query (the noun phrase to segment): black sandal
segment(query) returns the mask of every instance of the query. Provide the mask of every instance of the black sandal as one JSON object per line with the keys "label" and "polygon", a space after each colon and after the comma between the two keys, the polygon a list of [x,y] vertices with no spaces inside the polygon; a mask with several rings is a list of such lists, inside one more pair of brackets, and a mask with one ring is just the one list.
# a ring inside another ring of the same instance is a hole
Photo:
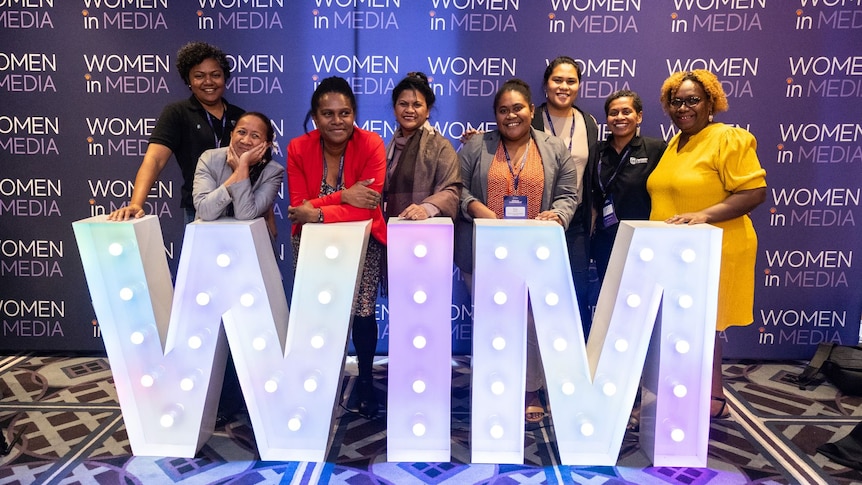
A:
{"label": "black sandal", "polygon": [[712,397],[712,402],[720,402],[721,405],[717,413],[709,415],[712,420],[722,420],[730,418],[731,416],[730,410],[727,407],[727,402],[726,398],[722,397]]}

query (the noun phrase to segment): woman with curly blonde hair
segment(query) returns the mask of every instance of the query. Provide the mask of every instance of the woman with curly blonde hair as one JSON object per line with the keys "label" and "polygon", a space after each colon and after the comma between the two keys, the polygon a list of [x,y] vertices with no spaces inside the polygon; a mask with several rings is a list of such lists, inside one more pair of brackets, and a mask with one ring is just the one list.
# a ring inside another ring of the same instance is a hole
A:
{"label": "woman with curly blonde hair", "polygon": [[723,419],[730,416],[723,389],[721,370],[721,340],[718,335],[730,326],[745,326],[753,323],[754,273],[757,239],[748,213],[766,199],[765,171],[758,162],[755,137],[746,130],[714,121],[714,114],[728,110],[727,98],[717,77],[707,69],[673,73],[661,87],[661,104],[679,131],[671,139],[658,165],[646,182],[652,203],[650,219],[671,224],[690,224],[708,223],[723,229],[723,234],[712,385],[711,417]]}

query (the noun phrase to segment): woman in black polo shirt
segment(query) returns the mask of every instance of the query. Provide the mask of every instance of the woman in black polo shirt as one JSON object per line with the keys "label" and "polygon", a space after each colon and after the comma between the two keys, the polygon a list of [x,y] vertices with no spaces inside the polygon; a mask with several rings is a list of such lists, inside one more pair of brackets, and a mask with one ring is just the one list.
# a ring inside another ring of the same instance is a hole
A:
{"label": "woman in black polo shirt", "polygon": [[226,54],[217,47],[201,42],[193,42],[183,46],[178,52],[176,66],[178,72],[191,91],[191,96],[187,99],[170,104],[164,108],[149,141],[148,147],[135,179],[132,198],[128,205],[116,210],[109,215],[108,220],[124,220],[145,216],[144,204],[151,188],[172,155],[176,158],[182,172],[181,206],[184,210],[185,223],[193,222],[195,215],[192,192],[195,169],[200,155],[206,150],[228,146],[232,129],[244,110],[227,102],[223,95],[230,72]]}

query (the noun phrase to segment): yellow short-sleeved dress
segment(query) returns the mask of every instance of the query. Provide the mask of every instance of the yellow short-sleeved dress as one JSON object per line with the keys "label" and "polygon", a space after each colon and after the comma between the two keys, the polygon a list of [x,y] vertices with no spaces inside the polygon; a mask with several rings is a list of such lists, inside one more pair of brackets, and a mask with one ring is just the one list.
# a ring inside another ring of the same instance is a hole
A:
{"label": "yellow short-sleeved dress", "polygon": [[[734,192],[766,187],[765,171],[760,165],[756,152],[756,140],[749,131],[720,123],[711,123],[689,139],[683,149],[678,151],[679,133],[672,138],[657,167],[648,178],[647,187],[652,203],[650,220],[662,221],[676,214],[699,211],[722,201]],[[721,331],[731,326],[744,326],[753,323],[754,270],[757,247],[757,238],[749,215],[713,224],[723,229],[722,254],[718,301],[717,330]]]}

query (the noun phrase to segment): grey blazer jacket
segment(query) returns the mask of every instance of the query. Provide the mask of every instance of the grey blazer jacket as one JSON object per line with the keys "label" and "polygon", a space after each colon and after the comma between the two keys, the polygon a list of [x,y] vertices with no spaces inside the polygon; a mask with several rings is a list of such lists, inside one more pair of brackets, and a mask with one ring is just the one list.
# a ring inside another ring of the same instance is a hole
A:
{"label": "grey blazer jacket", "polygon": [[[460,200],[460,220],[456,227],[455,256],[456,263],[462,271],[472,272],[472,218],[467,211],[468,205],[475,200],[487,205],[488,173],[501,139],[499,130],[472,137],[461,149],[459,155],[463,187]],[[544,174],[544,185],[540,211],[552,210],[559,215],[564,224],[564,229],[568,227],[578,205],[577,194],[577,174],[575,165],[570,152],[561,140],[546,133],[531,128],[531,134],[541,156]]]}
{"label": "grey blazer jacket", "polygon": [[264,215],[272,206],[283,181],[285,171],[283,167],[274,161],[267,163],[253,187],[251,181],[246,179],[226,187],[222,185],[234,172],[227,163],[227,155],[228,147],[204,151],[196,167],[193,189],[193,201],[197,214],[197,218],[210,222],[226,215],[228,207],[232,205],[235,218],[239,220],[250,220]]}

